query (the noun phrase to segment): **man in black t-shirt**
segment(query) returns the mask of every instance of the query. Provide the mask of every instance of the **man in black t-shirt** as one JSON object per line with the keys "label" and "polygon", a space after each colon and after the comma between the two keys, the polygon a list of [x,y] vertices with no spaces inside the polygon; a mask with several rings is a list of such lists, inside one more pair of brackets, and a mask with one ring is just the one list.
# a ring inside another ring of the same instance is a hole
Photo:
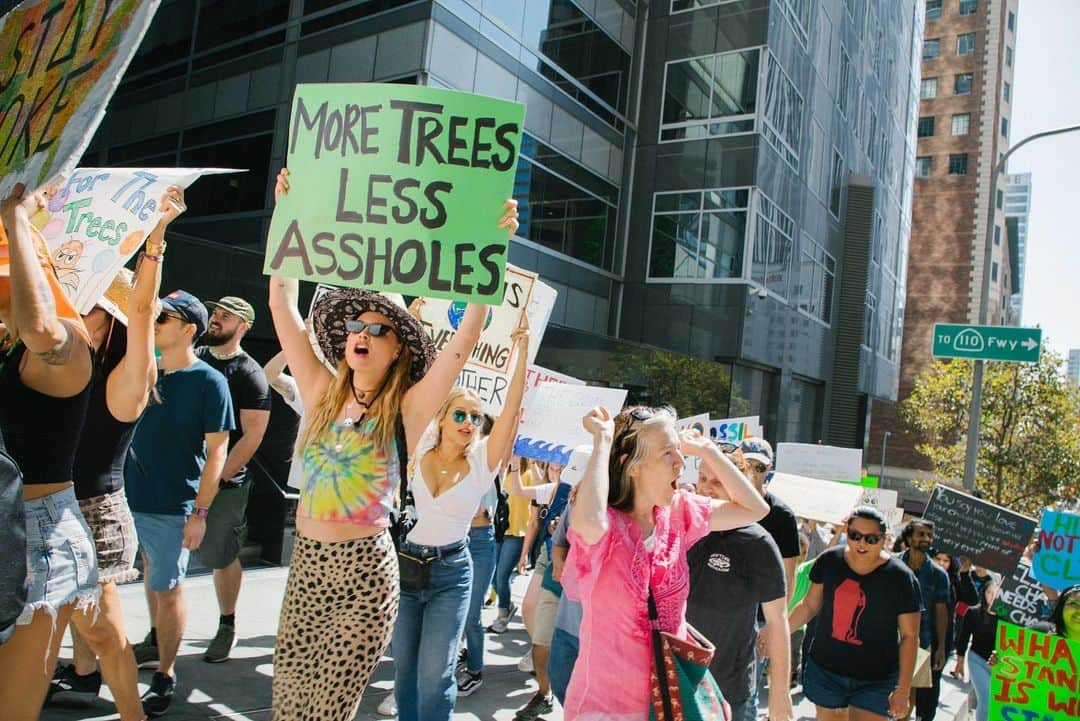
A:
{"label": "man in black t-shirt", "polygon": [[[691,585],[687,608],[687,620],[717,646],[710,669],[726,699],[732,706],[732,720],[739,721],[749,717],[748,707],[756,708],[758,681],[756,650],[758,635],[757,618],[760,607],[766,622],[763,631],[766,651],[770,659],[770,717],[776,719],[792,718],[793,714],[788,682],[790,674],[790,648],[784,571],[779,549],[767,531],[756,523],[732,531],[712,532],[688,551]],[[728,495],[720,480],[702,467],[696,492],[709,497],[724,500]]]}
{"label": "man in black t-shirt", "polygon": [[246,507],[253,483],[247,465],[261,443],[269,421],[271,400],[268,382],[261,366],[240,347],[241,340],[254,322],[254,308],[242,298],[228,296],[206,306],[211,310],[208,328],[204,338],[207,345],[196,350],[198,357],[223,374],[227,380],[237,423],[229,438],[229,450],[220,484],[220,490],[209,511],[206,535],[199,550],[200,560],[214,571],[214,583],[220,611],[219,627],[204,656],[205,661],[215,663],[226,661],[235,642],[235,612],[242,579],[242,570],[238,556],[246,534]]}

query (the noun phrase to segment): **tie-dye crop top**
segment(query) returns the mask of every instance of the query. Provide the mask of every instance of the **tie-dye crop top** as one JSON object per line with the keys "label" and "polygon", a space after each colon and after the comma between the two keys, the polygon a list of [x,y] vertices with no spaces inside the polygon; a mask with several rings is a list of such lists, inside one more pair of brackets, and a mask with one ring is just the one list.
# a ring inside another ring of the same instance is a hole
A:
{"label": "tie-dye crop top", "polygon": [[371,420],[358,427],[335,422],[319,437],[305,447],[302,453],[304,476],[297,516],[310,520],[387,527],[400,479],[396,441],[385,447],[378,447],[372,437],[375,421]]}

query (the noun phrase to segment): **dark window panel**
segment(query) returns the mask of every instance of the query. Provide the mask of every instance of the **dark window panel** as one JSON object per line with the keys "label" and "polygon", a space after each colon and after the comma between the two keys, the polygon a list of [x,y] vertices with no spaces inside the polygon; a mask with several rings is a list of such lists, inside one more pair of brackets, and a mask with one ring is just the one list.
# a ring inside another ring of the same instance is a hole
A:
{"label": "dark window panel", "polygon": [[304,14],[310,14],[340,6],[346,6],[339,10],[318,18],[306,21],[301,26],[301,35],[306,35],[332,28],[381,12],[414,3],[416,0],[370,0],[358,2],[354,0],[305,0],[304,7]]}
{"label": "dark window panel", "polygon": [[231,138],[244,135],[252,135],[267,131],[272,132],[275,124],[275,111],[269,110],[213,123],[189,128],[184,131],[184,143],[185,149],[197,146],[216,143]]}
{"label": "dark window panel", "polygon": [[[224,167],[246,169],[245,173],[205,176],[190,188],[185,197],[189,209],[185,216],[192,217],[247,211],[261,210],[265,207],[266,193],[269,181],[269,166],[273,137],[271,133],[258,136],[231,140],[193,149],[182,150],[180,161],[183,167]],[[238,242],[253,242],[253,239],[238,239]]]}

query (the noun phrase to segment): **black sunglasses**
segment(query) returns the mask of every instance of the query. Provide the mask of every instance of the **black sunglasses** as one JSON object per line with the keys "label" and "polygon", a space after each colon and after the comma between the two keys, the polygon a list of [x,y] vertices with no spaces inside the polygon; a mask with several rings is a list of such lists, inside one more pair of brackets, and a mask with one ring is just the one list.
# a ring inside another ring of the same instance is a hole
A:
{"label": "black sunglasses", "polygon": [[389,333],[396,333],[396,329],[391,325],[383,323],[370,323],[360,320],[346,320],[345,323],[346,330],[350,333],[360,333],[366,331],[371,337],[381,337]]}
{"label": "black sunglasses", "polygon": [[171,319],[181,320],[181,322],[185,322],[181,316],[171,313],[163,311],[157,316],[156,321],[157,324],[163,324],[167,323]]}
{"label": "black sunglasses", "polygon": [[629,413],[630,419],[620,432],[614,439],[612,447],[615,449],[620,449],[629,436],[634,426],[635,422],[643,422],[648,420],[653,417],[654,413],[651,409],[639,407],[632,409]]}
{"label": "black sunglasses", "polygon": [[766,465],[758,461],[748,461],[748,467],[755,472],[760,473],[764,473],[767,469]]}
{"label": "black sunglasses", "polygon": [[480,414],[475,412],[467,413],[462,409],[457,409],[453,411],[452,418],[454,422],[460,424],[465,422],[467,418],[476,427],[482,426],[484,422],[484,417]]}
{"label": "black sunglasses", "polygon": [[868,545],[875,545],[882,541],[884,537],[882,534],[867,534],[861,533],[855,530],[848,530],[847,534],[850,541],[856,542],[864,539]]}

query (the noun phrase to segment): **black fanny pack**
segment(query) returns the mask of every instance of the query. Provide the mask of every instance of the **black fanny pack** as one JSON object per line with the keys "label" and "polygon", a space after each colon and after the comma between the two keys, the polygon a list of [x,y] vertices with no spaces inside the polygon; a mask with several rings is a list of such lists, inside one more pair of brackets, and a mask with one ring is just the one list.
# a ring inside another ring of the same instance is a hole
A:
{"label": "black fanny pack", "polygon": [[430,586],[431,562],[436,559],[423,559],[417,558],[403,551],[398,551],[400,586],[403,591],[418,592],[426,589]]}

